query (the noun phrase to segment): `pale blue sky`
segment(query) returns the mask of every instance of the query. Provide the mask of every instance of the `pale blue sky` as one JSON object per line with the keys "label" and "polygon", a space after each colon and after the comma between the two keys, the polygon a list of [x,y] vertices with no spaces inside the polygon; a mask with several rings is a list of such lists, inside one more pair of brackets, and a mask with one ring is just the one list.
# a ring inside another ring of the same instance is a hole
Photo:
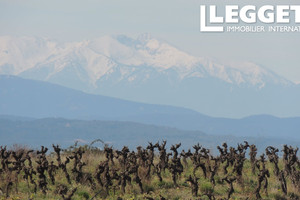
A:
{"label": "pale blue sky", "polygon": [[[265,33],[255,34],[219,33],[199,33],[199,6],[202,4],[222,4],[220,0],[134,0],[0,0],[0,35],[15,35],[19,36],[28,35],[48,37],[60,41],[77,41],[85,39],[92,39],[103,35],[112,34],[127,34],[133,36],[147,32],[154,36],[167,41],[178,48],[194,55],[210,57],[222,61],[251,61],[262,65],[295,82],[300,82],[300,33]],[[245,0],[241,1],[233,0],[227,0],[226,4],[235,4],[239,2],[256,5],[282,3],[282,1],[274,0]],[[299,4],[299,0],[286,0],[283,4]]]}

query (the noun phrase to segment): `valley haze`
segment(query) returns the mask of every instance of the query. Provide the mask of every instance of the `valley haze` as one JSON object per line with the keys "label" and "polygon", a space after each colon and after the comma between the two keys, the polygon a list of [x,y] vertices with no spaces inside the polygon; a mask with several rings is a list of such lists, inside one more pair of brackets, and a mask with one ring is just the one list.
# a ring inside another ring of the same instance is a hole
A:
{"label": "valley haze", "polygon": [[[42,144],[49,142],[57,141],[64,145],[72,143],[77,139],[86,140],[101,139],[112,142],[116,146],[120,146],[124,142],[133,146],[140,143],[162,139],[178,142],[182,141],[187,146],[196,141],[203,142],[212,146],[220,145],[221,141],[241,142],[246,139],[261,145],[271,145],[280,146],[285,142],[291,144],[299,144],[300,140],[300,117],[286,118],[280,118],[267,115],[261,115],[251,116],[239,119],[221,118],[210,117],[189,109],[171,106],[140,103],[99,95],[89,94],[54,84],[41,81],[25,79],[10,75],[0,75],[0,135],[3,143],[12,144],[13,140],[21,143]],[[43,141],[41,140],[48,137],[50,138]],[[110,141],[109,137],[115,138]]]}

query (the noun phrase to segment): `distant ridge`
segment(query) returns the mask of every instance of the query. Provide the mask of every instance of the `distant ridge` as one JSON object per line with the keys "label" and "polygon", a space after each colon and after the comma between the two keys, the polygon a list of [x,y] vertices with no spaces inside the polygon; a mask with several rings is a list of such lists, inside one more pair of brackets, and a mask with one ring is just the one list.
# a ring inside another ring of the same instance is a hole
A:
{"label": "distant ridge", "polygon": [[[167,140],[167,146],[177,143],[182,143],[182,148],[188,149],[199,142],[202,145],[211,149],[213,153],[217,152],[216,146],[226,142],[233,147],[246,140],[251,144],[255,144],[262,153],[267,146],[271,145],[279,148],[286,143],[295,146],[299,144],[295,141],[284,139],[275,139],[263,137],[237,137],[228,135],[220,136],[206,134],[200,131],[186,131],[168,127],[140,124],[142,123],[128,122],[108,121],[90,120],[92,121],[82,120],[69,120],[61,118],[49,118],[26,121],[6,119],[0,119],[0,145],[6,145],[11,146],[14,144],[19,144],[37,148],[42,145],[49,146],[53,144],[58,144],[65,148],[72,145],[77,141],[82,145],[89,145],[94,139],[100,139],[109,145],[119,149],[126,145],[133,150],[139,145],[145,146],[149,142],[154,142]],[[97,144],[98,147],[103,148],[103,144]]]}
{"label": "distant ridge", "polygon": [[63,118],[85,120],[101,120],[137,122],[144,124],[171,127],[183,130],[194,131],[192,130],[202,131],[207,134],[222,135],[247,136],[273,138],[288,138],[292,140],[300,140],[300,117],[288,118],[280,118],[267,115],[263,115],[251,116],[239,119],[221,118],[210,117],[189,109],[176,107],[141,103],[129,101],[98,95],[89,94],[46,82],[23,79],[18,77],[2,75],[0,78],[0,115],[18,116],[22,116],[32,118]]}
{"label": "distant ridge", "polygon": [[9,75],[0,75],[0,114],[6,115],[25,116],[37,118],[50,117],[55,117],[76,118],[80,119],[84,118],[89,119],[107,119],[112,118],[133,116],[137,115],[158,114],[180,114],[197,113],[197,112],[187,109],[171,106],[166,106],[133,102],[105,96],[89,94],[57,85],[45,82],[25,79]]}

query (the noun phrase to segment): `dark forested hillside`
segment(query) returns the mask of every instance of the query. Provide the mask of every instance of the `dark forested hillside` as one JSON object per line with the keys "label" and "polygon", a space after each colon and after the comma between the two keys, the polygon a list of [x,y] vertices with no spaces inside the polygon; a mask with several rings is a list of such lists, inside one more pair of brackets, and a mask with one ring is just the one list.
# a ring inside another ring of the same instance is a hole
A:
{"label": "dark forested hillside", "polygon": [[183,147],[187,148],[196,142],[199,142],[209,148],[214,148],[226,141],[231,145],[235,145],[246,140],[255,144],[262,149],[270,145],[280,147],[285,143],[295,145],[300,143],[296,140],[293,141],[285,139],[273,139],[262,137],[239,137],[228,135],[224,135],[222,136],[207,134],[200,131],[189,131],[161,126],[147,125],[139,123],[131,122],[105,121],[98,121],[94,120],[90,121],[82,120],[70,120],[59,118],[49,118],[34,120],[20,120],[16,118],[10,117],[10,119],[0,119],[0,145],[25,144],[34,147],[42,145],[50,146],[52,143],[59,144],[65,147],[72,145],[77,140],[81,141],[84,145],[96,139],[100,139],[113,146],[118,148],[125,144],[130,147],[134,147],[138,145],[146,145],[148,141],[155,142],[165,140],[167,140],[171,143],[181,142]]}

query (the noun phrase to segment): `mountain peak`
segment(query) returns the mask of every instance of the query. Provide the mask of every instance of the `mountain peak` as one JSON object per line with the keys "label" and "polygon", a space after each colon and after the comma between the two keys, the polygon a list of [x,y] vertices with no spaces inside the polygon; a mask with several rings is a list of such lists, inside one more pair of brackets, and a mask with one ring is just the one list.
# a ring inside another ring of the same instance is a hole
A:
{"label": "mountain peak", "polygon": [[129,37],[125,35],[117,35],[113,36],[107,35],[93,40],[87,41],[69,43],[62,45],[58,45],[54,42],[44,38],[16,37],[5,36],[0,38],[0,54],[1,58],[0,65],[0,73],[5,74],[22,75],[26,74],[26,77],[35,78],[41,80],[50,80],[54,77],[74,76],[84,82],[90,83],[94,89],[96,82],[109,79],[116,84],[126,80],[133,84],[134,80],[145,81],[150,80],[158,76],[164,77],[174,83],[193,78],[209,78],[218,79],[227,83],[240,86],[245,85],[258,88],[263,88],[267,84],[292,84],[292,83],[276,74],[256,64],[249,62],[224,64],[215,62],[211,60],[190,55],[161,40],[157,39],[148,33],[144,33],[135,38]]}
{"label": "mountain peak", "polygon": [[[148,34],[142,34],[141,36],[134,38],[125,35],[105,36],[92,40],[60,44],[44,38],[12,37],[0,37],[0,74],[16,75],[24,78],[47,81],[90,93],[106,95],[135,101],[182,106],[200,111],[204,113],[219,116],[235,116],[234,112],[238,115],[260,114],[262,113],[284,115],[288,113],[299,113],[295,108],[299,100],[298,96],[299,92],[293,92],[294,89],[299,91],[299,86],[289,81],[277,74],[253,62],[227,63],[220,63],[210,59],[193,56],[161,40],[155,38]],[[295,104],[285,101],[285,96],[292,96],[289,101],[298,100]],[[286,106],[290,106],[290,110],[285,112]]]}
{"label": "mountain peak", "polygon": [[157,42],[157,39],[153,37],[150,33],[142,33],[144,34],[140,34],[137,38],[137,42],[138,41],[143,44],[144,44],[150,41],[151,40],[156,40]]}

